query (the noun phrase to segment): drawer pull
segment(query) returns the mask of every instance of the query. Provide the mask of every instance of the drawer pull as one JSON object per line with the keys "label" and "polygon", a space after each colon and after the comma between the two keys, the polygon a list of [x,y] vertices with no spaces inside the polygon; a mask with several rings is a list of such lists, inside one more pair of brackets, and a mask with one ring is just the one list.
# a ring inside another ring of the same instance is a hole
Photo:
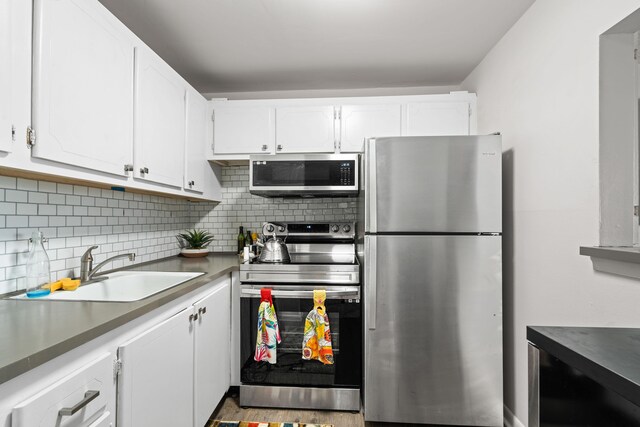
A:
{"label": "drawer pull", "polygon": [[73,415],[81,409],[88,405],[92,401],[97,398],[100,394],[100,392],[95,390],[90,390],[85,392],[83,400],[82,400],[72,407],[61,408],[58,412],[59,416],[69,416]]}

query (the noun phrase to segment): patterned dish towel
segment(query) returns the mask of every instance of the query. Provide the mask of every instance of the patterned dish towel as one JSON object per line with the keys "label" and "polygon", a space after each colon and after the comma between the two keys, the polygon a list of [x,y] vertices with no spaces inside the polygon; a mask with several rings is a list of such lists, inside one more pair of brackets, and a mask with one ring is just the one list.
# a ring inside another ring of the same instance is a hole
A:
{"label": "patterned dish towel", "polygon": [[314,290],[314,308],[309,313],[306,318],[304,332],[302,358],[306,360],[318,360],[325,364],[334,364],[329,321],[324,304],[326,297],[326,290]]}
{"label": "patterned dish towel", "polygon": [[258,310],[258,316],[257,333],[256,348],[254,356],[254,361],[265,361],[271,364],[276,364],[277,345],[281,340],[276,313],[272,301],[271,290],[264,287],[261,291],[261,303]]}

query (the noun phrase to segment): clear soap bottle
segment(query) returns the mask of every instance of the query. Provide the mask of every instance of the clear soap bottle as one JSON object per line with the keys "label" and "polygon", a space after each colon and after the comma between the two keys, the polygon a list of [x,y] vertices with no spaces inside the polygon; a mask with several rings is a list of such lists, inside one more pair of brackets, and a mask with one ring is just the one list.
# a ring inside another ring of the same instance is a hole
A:
{"label": "clear soap bottle", "polygon": [[45,240],[41,232],[34,231],[30,240],[30,249],[26,266],[26,293],[27,297],[34,298],[44,296],[51,292],[47,289],[42,289],[42,286],[50,283],[50,262],[43,244]]}

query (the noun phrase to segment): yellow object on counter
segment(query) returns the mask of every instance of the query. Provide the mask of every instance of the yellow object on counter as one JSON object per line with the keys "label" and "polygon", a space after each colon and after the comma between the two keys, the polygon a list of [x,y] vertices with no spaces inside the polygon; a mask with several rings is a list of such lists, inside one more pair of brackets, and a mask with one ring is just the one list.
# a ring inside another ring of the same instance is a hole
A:
{"label": "yellow object on counter", "polygon": [[49,289],[51,293],[56,291],[62,289],[66,291],[74,291],[78,288],[80,284],[80,280],[78,279],[75,280],[70,278],[64,278],[57,281],[42,286],[43,289]]}

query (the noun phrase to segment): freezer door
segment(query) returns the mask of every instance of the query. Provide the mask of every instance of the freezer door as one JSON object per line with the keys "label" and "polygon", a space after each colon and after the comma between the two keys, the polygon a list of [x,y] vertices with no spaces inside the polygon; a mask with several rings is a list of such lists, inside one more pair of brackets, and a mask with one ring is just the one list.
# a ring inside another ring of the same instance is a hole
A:
{"label": "freezer door", "polygon": [[365,343],[364,412],[366,421],[485,426],[503,426],[501,236],[365,236]]}
{"label": "freezer door", "polygon": [[366,195],[365,218],[365,228],[367,232],[502,232],[501,207],[502,203],[501,172],[501,137],[497,135],[483,136],[402,137],[372,139],[367,142],[365,158],[365,191]]}

